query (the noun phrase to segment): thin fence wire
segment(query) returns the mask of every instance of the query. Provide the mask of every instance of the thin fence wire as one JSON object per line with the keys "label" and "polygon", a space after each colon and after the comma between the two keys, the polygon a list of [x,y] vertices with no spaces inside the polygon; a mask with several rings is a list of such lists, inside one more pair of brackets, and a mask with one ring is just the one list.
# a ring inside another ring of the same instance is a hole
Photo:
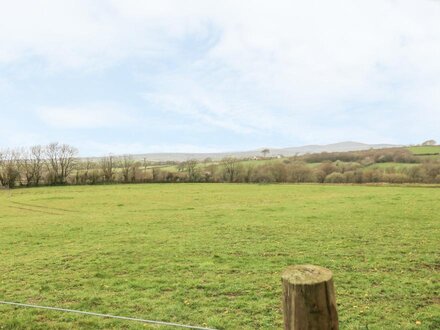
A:
{"label": "thin fence wire", "polygon": [[133,321],[150,324],[183,328],[189,329],[204,330],[216,330],[216,329],[197,326],[186,325],[170,322],[150,320],[143,319],[130,317],[118,316],[114,315],[91,312],[82,311],[78,310],[67,309],[56,307],[52,307],[35,305],[4,301],[0,301],[0,304],[9,305],[19,307],[23,307],[48,310],[65,312],[72,313],[109,318],[129,321]]}

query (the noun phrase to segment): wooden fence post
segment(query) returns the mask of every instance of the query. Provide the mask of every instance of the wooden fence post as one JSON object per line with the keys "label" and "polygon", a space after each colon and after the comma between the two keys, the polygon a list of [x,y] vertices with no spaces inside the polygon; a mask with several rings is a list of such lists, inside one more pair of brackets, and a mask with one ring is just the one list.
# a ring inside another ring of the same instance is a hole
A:
{"label": "wooden fence post", "polygon": [[282,274],[283,296],[283,309],[285,330],[335,330],[339,329],[334,286],[331,271],[322,267],[310,265],[289,266]]}

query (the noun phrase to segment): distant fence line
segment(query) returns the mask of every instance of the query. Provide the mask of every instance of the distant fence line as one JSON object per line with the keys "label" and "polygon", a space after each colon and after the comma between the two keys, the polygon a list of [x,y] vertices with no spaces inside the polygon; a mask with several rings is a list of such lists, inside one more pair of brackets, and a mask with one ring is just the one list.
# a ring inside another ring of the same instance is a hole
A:
{"label": "distant fence line", "polygon": [[194,326],[162,321],[149,320],[137,318],[120,316],[91,312],[53,307],[35,305],[4,301],[0,301],[0,304],[8,305],[18,307],[22,307],[40,309],[55,311],[65,312],[93,316],[115,319],[130,321],[134,321],[144,323],[165,326],[169,326],[181,328],[200,330],[216,330],[216,329],[204,327]]}

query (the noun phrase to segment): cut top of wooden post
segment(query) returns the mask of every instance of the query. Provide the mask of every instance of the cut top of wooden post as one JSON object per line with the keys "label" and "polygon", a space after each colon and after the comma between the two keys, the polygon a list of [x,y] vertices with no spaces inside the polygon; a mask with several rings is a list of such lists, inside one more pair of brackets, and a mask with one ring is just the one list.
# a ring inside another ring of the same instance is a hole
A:
{"label": "cut top of wooden post", "polygon": [[315,284],[328,281],[332,279],[332,272],[325,268],[317,266],[311,265],[298,265],[294,266],[290,266],[284,271],[282,275],[282,279],[292,284],[299,285]]}
{"label": "cut top of wooden post", "polygon": [[331,271],[322,267],[311,265],[298,265],[289,267],[282,273],[283,295],[283,307],[285,330],[336,330],[339,328],[338,323],[338,319],[333,281]]}

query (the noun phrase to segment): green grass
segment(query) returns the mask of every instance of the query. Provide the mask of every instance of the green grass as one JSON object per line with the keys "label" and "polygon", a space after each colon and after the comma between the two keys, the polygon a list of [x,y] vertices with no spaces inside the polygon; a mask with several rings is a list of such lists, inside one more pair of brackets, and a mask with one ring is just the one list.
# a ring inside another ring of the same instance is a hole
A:
{"label": "green grass", "polygon": [[399,163],[391,162],[388,162],[384,163],[375,163],[371,165],[367,166],[367,168],[374,169],[381,169],[394,168],[397,170],[402,170],[408,168],[410,168],[416,166],[420,166],[420,164],[418,163]]}
{"label": "green grass", "polygon": [[239,163],[245,166],[252,165],[260,165],[273,164],[280,163],[287,159],[288,158],[267,158],[269,159],[265,159],[247,160],[243,160]]}
{"label": "green grass", "polygon": [[[330,268],[334,273],[341,329],[438,329],[440,325],[439,290],[440,272],[440,188],[296,185],[162,184],[148,185],[79,186],[13,190],[12,195],[0,190],[0,300],[30,303],[213,327],[221,329],[282,329],[280,274],[286,266],[294,264],[316,264]],[[148,329],[152,327],[132,322],[111,320],[79,315],[11,307],[0,305],[0,329]]]}
{"label": "green grass", "polygon": [[409,147],[408,149],[415,155],[436,155],[440,154],[440,146],[415,146],[413,147]]}

